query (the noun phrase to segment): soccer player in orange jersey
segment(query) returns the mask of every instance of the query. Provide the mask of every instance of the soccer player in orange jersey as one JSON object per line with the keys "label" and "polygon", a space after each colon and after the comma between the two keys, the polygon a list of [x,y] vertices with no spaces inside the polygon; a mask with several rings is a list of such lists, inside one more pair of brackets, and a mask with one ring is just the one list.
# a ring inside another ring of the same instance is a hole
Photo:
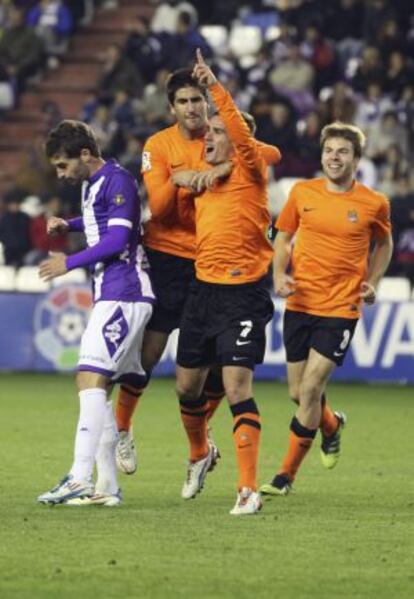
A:
{"label": "soccer player in orange jersey", "polygon": [[233,417],[233,430],[239,473],[237,501],[231,513],[235,515],[257,514],[261,507],[260,495],[257,491],[256,473],[260,432],[260,415],[253,396],[252,382],[255,364],[263,360],[265,344],[265,327],[273,313],[273,304],[264,281],[273,253],[267,234],[270,218],[267,205],[267,165],[249,128],[227,91],[221,86],[198,52],[194,75],[199,82],[207,86],[218,111],[210,120],[205,139],[207,163],[214,165],[224,163],[231,158],[234,168],[226,180],[212,189],[207,189],[195,199],[196,245],[196,279],[191,287],[181,322],[177,356],[177,389],[183,422],[190,444],[190,458],[186,480],[182,489],[182,497],[189,500],[201,491],[207,473],[211,468],[213,456],[208,443],[206,403],[202,390],[211,364],[218,363],[222,366],[223,382]]}
{"label": "soccer player in orange jersey", "polygon": [[[152,216],[146,227],[144,243],[151,268],[151,276],[157,299],[153,314],[145,334],[142,353],[142,365],[149,374],[160,359],[172,331],[178,327],[190,284],[194,278],[194,261],[196,248],[193,198],[196,190],[184,188],[204,162],[204,135],[206,130],[208,108],[205,89],[192,77],[192,69],[179,69],[172,74],[167,85],[167,93],[171,111],[177,123],[151,136],[144,146],[142,170]],[[117,404],[116,414],[120,440],[117,447],[117,462],[119,469],[128,474],[135,472],[137,464],[133,438],[130,430],[132,416],[143,390],[124,385],[121,389]],[[214,370],[209,375],[203,392],[208,400],[208,418],[212,416],[224,395],[224,391],[220,373]],[[211,168],[202,180],[199,176],[196,186],[199,193],[207,184],[211,186],[218,178],[228,175],[232,167],[231,162]],[[277,148],[256,142],[268,162],[279,162],[280,154]]]}
{"label": "soccer player in orange jersey", "polygon": [[[357,182],[355,176],[365,139],[363,134],[357,127],[336,122],[322,129],[321,141],[323,177],[297,183],[293,188],[276,224],[279,231],[275,240],[274,283],[276,294],[287,299],[284,321],[284,340],[287,356],[287,368],[289,391],[298,408],[291,424],[288,450],[272,483],[261,486],[261,492],[270,495],[285,495],[290,491],[297,472],[312,443],[323,416],[321,455],[322,463],[328,468],[334,467],[339,459],[341,429],[345,424],[345,416],[338,412],[333,413],[326,402],[325,391],[329,378],[336,366],[341,366],[350,344],[360,313],[362,303],[371,304],[375,302],[376,288],[390,261],[392,248],[389,202],[384,196]],[[291,261],[292,273],[287,272]]]}

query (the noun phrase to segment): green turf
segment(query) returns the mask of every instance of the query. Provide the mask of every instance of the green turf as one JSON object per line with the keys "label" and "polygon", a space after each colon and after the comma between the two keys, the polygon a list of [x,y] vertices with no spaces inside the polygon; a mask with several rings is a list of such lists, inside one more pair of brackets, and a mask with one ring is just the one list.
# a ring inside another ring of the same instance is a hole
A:
{"label": "green turf", "polygon": [[[204,492],[196,500],[185,502],[179,496],[185,473],[186,449],[171,381],[154,381],[140,407],[135,429],[139,442],[140,466],[136,476],[121,478],[125,501],[121,508],[51,508],[35,504],[35,497],[56,483],[70,466],[77,405],[72,377],[0,374],[0,598],[35,599],[81,597],[170,599],[267,598],[309,599],[314,598],[396,599],[414,597],[414,475],[413,460],[414,388],[331,385],[331,403],[347,412],[349,425],[343,436],[344,453],[336,470],[326,472],[319,463],[318,446],[308,456],[291,495],[267,501],[258,517],[236,518],[228,514],[235,501],[236,468],[231,436],[231,420],[226,407],[222,405],[214,421],[214,434],[223,455],[219,468],[208,477]],[[263,420],[263,437],[260,464],[260,481],[269,481],[285,448],[292,409],[283,384],[257,384],[256,393]]]}

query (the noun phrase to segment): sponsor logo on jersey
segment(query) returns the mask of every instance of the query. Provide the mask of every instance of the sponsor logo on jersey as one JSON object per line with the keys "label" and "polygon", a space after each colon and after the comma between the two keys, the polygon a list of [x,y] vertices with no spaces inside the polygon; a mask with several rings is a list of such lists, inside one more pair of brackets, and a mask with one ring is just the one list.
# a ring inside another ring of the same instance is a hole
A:
{"label": "sponsor logo on jersey", "polygon": [[347,216],[347,217],[349,221],[354,223],[358,222],[358,214],[356,210],[349,210]]}

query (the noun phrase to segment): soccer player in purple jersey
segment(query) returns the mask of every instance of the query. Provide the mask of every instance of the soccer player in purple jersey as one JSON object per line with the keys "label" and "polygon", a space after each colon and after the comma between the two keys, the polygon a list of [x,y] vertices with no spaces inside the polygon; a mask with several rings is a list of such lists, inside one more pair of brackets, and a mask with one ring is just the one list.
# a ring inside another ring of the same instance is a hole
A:
{"label": "soccer player in purple jersey", "polygon": [[[85,231],[88,248],[70,256],[60,253],[54,254],[40,265],[40,277],[47,281],[61,275],[74,268],[88,266],[92,274],[94,304],[89,322],[82,338],[78,365],[77,380],[80,402],[80,412],[75,442],[74,461],[69,472],[57,486],[37,498],[40,503],[74,505],[118,505],[121,499],[117,481],[115,451],[118,435],[109,394],[114,383],[121,382],[137,386],[143,385],[146,376],[141,364],[140,357],[144,329],[152,313],[152,306],[155,299],[146,267],[146,258],[142,245],[140,203],[136,182],[132,176],[113,160],[103,161],[92,130],[80,121],[64,120],[50,133],[46,142],[46,155],[55,168],[58,177],[72,183],[82,182],[82,216],[68,221],[54,217],[47,222],[48,234],[56,234],[63,231]],[[95,461],[98,474],[95,487],[92,478]]]}

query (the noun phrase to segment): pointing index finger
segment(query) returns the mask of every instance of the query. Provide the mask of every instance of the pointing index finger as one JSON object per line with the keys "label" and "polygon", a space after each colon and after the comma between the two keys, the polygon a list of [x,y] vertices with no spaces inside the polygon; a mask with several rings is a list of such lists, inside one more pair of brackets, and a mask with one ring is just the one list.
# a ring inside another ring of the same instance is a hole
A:
{"label": "pointing index finger", "polygon": [[200,49],[201,48],[197,48],[196,53],[196,58],[197,64],[202,65],[206,64],[205,63],[203,56]]}

